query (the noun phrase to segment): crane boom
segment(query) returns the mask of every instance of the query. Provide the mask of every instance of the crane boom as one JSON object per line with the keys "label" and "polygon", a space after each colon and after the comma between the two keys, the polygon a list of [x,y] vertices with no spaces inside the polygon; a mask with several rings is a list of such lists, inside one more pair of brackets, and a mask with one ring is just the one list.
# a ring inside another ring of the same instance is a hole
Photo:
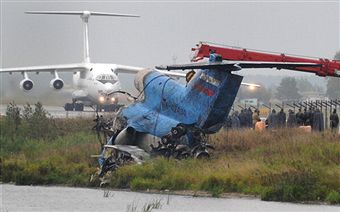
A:
{"label": "crane boom", "polygon": [[294,62],[313,63],[321,65],[317,67],[298,67],[290,68],[290,70],[312,73],[324,77],[329,76],[336,77],[340,77],[340,61],[335,60],[310,58],[304,57],[293,56],[285,54],[272,53],[250,50],[234,47],[229,47],[206,43],[200,42],[196,48],[192,48],[192,51],[196,51],[192,61],[198,61],[204,58],[209,57],[211,51],[215,51],[215,53],[221,55],[222,59],[226,60],[249,61],[277,62]]}

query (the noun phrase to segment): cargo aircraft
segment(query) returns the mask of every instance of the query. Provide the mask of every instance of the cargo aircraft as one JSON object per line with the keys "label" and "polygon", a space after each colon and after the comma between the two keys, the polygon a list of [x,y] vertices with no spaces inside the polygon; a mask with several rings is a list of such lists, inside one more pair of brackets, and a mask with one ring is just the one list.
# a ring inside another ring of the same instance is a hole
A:
{"label": "cargo aircraft", "polygon": [[[63,72],[68,72],[73,74],[73,82],[72,103],[66,103],[64,107],[66,111],[82,111],[85,106],[104,106],[104,109],[110,110],[116,107],[109,107],[114,106],[118,103],[118,98],[117,93],[121,92],[121,83],[118,77],[118,74],[123,73],[129,73],[131,74],[138,73],[146,68],[106,63],[92,63],[90,59],[89,46],[89,17],[94,16],[132,17],[141,17],[137,15],[84,11],[29,11],[25,14],[52,15],[79,15],[83,23],[83,34],[84,38],[83,55],[84,57],[82,62],[76,63],[53,65],[24,67],[6,68],[0,69],[0,73],[21,73],[23,76],[23,80],[18,84],[23,91],[29,91],[33,89],[34,83],[29,77],[29,73],[34,73],[38,74],[41,72],[51,73],[54,77],[50,82],[50,87],[60,91],[64,86],[64,81],[60,78],[58,73]],[[181,77],[186,77],[185,73],[156,70],[160,73],[172,77],[180,78]],[[242,83],[242,85],[251,87],[249,88],[259,87],[259,85],[248,83]]]}
{"label": "cargo aircraft", "polygon": [[[20,88],[25,91],[29,91],[33,89],[34,83],[29,77],[29,73],[37,73],[44,72],[51,73],[54,77],[50,82],[50,86],[56,90],[61,90],[64,86],[64,81],[59,76],[59,72],[68,72],[73,74],[73,84],[74,90],[72,94],[72,103],[66,103],[64,108],[68,111],[76,110],[77,111],[82,111],[84,106],[93,106],[97,105],[106,106],[117,104],[118,100],[117,95],[108,95],[121,90],[121,83],[118,77],[118,73],[136,73],[144,69],[144,68],[123,65],[105,63],[92,63],[90,59],[89,50],[89,34],[88,21],[91,16],[102,16],[125,17],[140,17],[137,15],[98,12],[84,11],[30,11],[25,14],[56,15],[79,15],[83,23],[84,47],[84,57],[82,62],[76,63],[53,65],[24,67],[8,68],[4,68],[0,69],[0,73],[20,73],[23,75],[23,79],[19,84]],[[170,72],[166,72],[167,75],[174,76],[182,76],[184,75]]]}

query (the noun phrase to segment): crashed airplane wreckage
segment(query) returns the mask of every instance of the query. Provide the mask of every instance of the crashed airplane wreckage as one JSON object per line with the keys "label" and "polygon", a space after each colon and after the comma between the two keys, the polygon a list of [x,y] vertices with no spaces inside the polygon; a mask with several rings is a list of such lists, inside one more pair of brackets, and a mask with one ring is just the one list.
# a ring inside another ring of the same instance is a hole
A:
{"label": "crashed airplane wreckage", "polygon": [[[145,70],[138,73],[135,79],[135,87],[140,91],[142,99],[136,101],[130,105],[121,109],[118,113],[116,119],[113,124],[117,128],[115,134],[111,137],[99,158],[99,162],[103,170],[109,170],[108,165],[114,167],[112,164],[120,165],[123,164],[120,160],[128,155],[129,160],[136,160],[132,158],[133,153],[129,153],[128,149],[122,150],[121,146],[134,147],[145,151],[151,155],[161,155],[167,157],[172,157],[180,159],[190,157],[209,157],[208,149],[213,147],[207,144],[207,135],[215,133],[221,128],[230,111],[242,81],[243,77],[232,73],[240,70],[243,68],[267,68],[290,69],[301,67],[317,67],[321,65],[310,63],[281,62],[222,61],[222,57],[218,54],[212,53],[208,62],[156,67],[159,70],[178,70],[197,69],[197,72],[191,71],[186,74],[187,85],[182,84],[168,76],[160,73],[155,70]],[[105,153],[107,148],[116,150],[109,162],[105,162],[110,157],[105,157]],[[143,156],[138,158],[143,161]],[[120,152],[124,154],[116,154]]]}

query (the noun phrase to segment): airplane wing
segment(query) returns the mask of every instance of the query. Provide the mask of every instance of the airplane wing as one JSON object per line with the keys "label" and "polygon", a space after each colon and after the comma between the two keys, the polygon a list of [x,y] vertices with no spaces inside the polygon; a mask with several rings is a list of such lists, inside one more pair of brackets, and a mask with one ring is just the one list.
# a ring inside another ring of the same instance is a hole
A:
{"label": "airplane wing", "polygon": [[120,65],[116,65],[116,69],[113,71],[117,74],[122,73],[134,74],[139,72],[140,71],[144,70],[146,68],[136,67],[130,66]]}
{"label": "airplane wing", "polygon": [[72,64],[68,64],[54,65],[38,66],[24,67],[6,68],[2,68],[0,69],[0,73],[7,73],[24,72],[37,72],[35,73],[44,72],[51,72],[55,71],[62,72],[73,72],[84,71],[88,69],[90,69],[89,68],[88,64],[82,63],[76,63]]}
{"label": "airplane wing", "polygon": [[[133,74],[138,73],[138,72],[146,69],[147,68],[136,67],[120,65],[117,65],[115,71],[116,74],[122,73],[126,73]],[[184,77],[185,79],[186,73],[175,72],[159,70],[155,70],[163,74],[167,75],[171,77]]]}

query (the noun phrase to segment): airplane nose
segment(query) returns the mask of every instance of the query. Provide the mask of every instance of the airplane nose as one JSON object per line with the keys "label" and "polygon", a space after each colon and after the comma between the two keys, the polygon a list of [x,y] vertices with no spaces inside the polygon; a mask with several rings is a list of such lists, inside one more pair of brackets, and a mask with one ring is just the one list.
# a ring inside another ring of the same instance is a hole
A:
{"label": "airplane nose", "polygon": [[105,83],[105,88],[106,92],[112,92],[114,89],[114,85],[111,83]]}

